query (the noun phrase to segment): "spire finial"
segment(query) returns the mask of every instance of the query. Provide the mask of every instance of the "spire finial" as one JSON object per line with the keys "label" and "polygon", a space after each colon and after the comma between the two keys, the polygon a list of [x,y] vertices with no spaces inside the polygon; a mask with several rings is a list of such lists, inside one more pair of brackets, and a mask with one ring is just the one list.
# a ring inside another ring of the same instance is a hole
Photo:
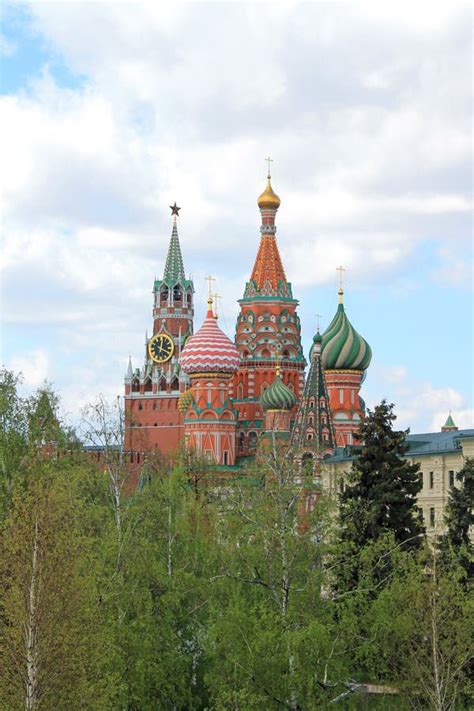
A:
{"label": "spire finial", "polygon": [[339,284],[338,295],[339,299],[338,300],[341,305],[343,302],[343,273],[347,270],[342,266],[340,266],[335,269],[339,272]]}
{"label": "spire finial", "polygon": [[222,299],[222,296],[217,293],[214,293],[212,296],[214,304],[214,317],[217,321],[218,317],[218,299]]}
{"label": "spire finial", "polygon": [[169,206],[170,207],[172,216],[176,216],[175,217],[179,216],[179,210],[182,208],[177,206],[176,202],[175,200],[174,204]]}
{"label": "spire finial", "polygon": [[322,315],[320,314],[315,314],[315,316],[317,320],[317,330],[318,334],[320,330],[320,320],[322,317]]}
{"label": "spire finial", "polygon": [[212,275],[208,275],[205,279],[208,283],[208,302],[211,301],[212,303],[212,282],[215,282],[216,280]]}
{"label": "spire finial", "polygon": [[265,162],[267,162],[268,169],[267,167],[267,178],[270,179],[271,177],[271,168],[270,163],[275,161],[272,160],[271,157],[267,157],[265,160]]}

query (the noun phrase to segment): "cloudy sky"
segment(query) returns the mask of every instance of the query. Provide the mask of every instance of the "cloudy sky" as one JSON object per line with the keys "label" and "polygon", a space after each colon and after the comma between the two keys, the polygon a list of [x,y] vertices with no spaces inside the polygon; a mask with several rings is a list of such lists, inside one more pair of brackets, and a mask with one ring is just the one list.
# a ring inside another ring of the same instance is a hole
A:
{"label": "cloudy sky", "polygon": [[48,2],[3,3],[2,37],[1,154],[4,247],[2,261],[2,362],[23,373],[25,391],[48,379],[61,394],[64,409],[73,417],[100,392],[111,397],[121,392],[129,353],[137,366],[143,359],[145,330],[151,328],[152,280],[162,272],[171,225],[169,206],[175,199],[182,208],[178,227],[187,271],[193,274],[196,290],[196,326],[202,321],[206,273],[215,274],[222,297],[222,326],[232,337],[240,297],[258,247],[260,221],[255,199],[264,187],[266,155],[273,156],[273,184],[282,201],[278,217],[278,239],[288,278],[298,299],[306,351],[315,330],[317,312],[325,328],[337,308],[337,265],[345,266],[346,309],[354,326],[371,344],[374,356],[362,393],[371,407],[384,396],[397,403],[398,423],[417,432],[439,429],[450,408],[459,426],[473,427],[471,152],[472,20],[468,6],[446,3],[364,3]]}

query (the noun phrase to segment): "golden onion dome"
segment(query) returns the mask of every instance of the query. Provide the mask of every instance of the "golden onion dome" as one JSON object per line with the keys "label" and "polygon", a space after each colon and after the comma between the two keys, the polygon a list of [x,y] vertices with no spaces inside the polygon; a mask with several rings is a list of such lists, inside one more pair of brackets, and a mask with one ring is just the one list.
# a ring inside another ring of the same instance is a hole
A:
{"label": "golden onion dome", "polygon": [[257,202],[260,209],[278,209],[280,205],[280,199],[276,193],[273,190],[271,185],[270,176],[267,176],[267,183],[266,187],[264,191],[258,198]]}

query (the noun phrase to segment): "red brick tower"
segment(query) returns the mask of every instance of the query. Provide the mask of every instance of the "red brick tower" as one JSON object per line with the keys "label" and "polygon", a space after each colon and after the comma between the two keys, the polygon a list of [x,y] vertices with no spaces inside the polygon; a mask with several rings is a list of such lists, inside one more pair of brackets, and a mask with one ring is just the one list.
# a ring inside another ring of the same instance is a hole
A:
{"label": "red brick tower", "polygon": [[176,223],[179,210],[175,203],[172,207],[173,225],[163,278],[154,282],[153,331],[151,338],[146,337],[144,366],[140,369],[133,369],[131,359],[125,379],[125,414],[126,418],[125,449],[136,454],[135,461],[140,461],[140,453],[158,449],[165,453],[175,450],[184,435],[183,417],[178,408],[178,396],[189,386],[189,380],[179,367],[179,357],[185,341],[193,333],[193,297],[194,289],[192,280],[186,279]]}
{"label": "red brick tower", "polygon": [[359,394],[360,388],[371,360],[372,353],[369,345],[352,326],[344,310],[342,284],[339,289],[339,300],[338,309],[332,321],[322,336],[321,359],[325,372],[336,438],[336,446],[353,445],[357,440],[357,434],[361,419],[364,415],[365,405]]}
{"label": "red brick tower", "polygon": [[[294,393],[298,400],[303,392],[305,361],[301,346],[300,323],[296,310],[298,301],[293,298],[291,284],[287,281],[276,241],[275,217],[281,201],[273,191],[268,173],[267,186],[258,199],[262,220],[260,245],[250,279],[246,286],[243,298],[239,300],[240,312],[237,320],[235,341],[241,358],[240,368],[234,377],[231,393],[238,415],[237,456],[244,456],[253,452],[257,444],[258,435],[264,427],[263,409],[260,400],[261,393],[273,382],[277,358],[281,360],[281,379]],[[296,405],[291,412],[294,417]]]}
{"label": "red brick tower", "polygon": [[180,405],[184,411],[184,432],[187,446],[201,452],[214,464],[227,466],[235,464],[236,452],[236,435],[237,417],[229,393],[232,376],[239,366],[240,359],[237,349],[230,339],[220,329],[212,310],[212,299],[209,297],[207,315],[201,328],[187,341],[180,358],[180,366],[191,378],[192,388],[181,397]]}

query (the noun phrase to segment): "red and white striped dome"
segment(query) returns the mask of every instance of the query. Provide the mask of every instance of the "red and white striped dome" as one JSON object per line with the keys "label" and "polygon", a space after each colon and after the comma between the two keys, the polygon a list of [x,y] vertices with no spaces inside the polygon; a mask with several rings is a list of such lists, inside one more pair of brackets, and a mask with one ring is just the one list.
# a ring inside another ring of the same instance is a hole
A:
{"label": "red and white striped dome", "polygon": [[237,349],[233,342],[224,334],[218,326],[210,305],[206,317],[201,327],[186,343],[181,354],[179,362],[183,371],[189,374],[206,373],[234,373],[240,365],[240,357]]}

